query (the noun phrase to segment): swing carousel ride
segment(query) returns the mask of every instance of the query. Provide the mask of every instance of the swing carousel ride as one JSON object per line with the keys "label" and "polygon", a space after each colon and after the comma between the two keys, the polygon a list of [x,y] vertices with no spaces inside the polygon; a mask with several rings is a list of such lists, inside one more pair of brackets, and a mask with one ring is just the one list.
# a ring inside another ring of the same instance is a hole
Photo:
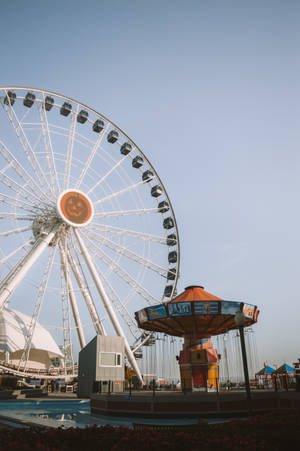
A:
{"label": "swing carousel ride", "polygon": [[181,380],[181,385],[184,390],[202,390],[215,391],[219,382],[219,356],[211,341],[211,337],[226,333],[231,330],[237,329],[235,318],[236,312],[242,312],[245,319],[244,327],[249,327],[257,321],[259,311],[257,306],[241,302],[226,301],[205,291],[202,286],[189,286],[180,294],[168,302],[144,308],[135,313],[136,319],[140,327],[148,331],[160,332],[170,335],[184,338],[183,348],[180,353],[179,360]]}

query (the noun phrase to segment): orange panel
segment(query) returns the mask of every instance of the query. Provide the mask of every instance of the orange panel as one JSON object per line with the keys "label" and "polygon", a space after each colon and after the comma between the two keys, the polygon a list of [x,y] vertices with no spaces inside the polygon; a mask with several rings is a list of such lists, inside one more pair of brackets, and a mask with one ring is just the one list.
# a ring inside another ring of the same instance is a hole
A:
{"label": "orange panel", "polygon": [[198,286],[195,286],[191,287],[187,287],[184,292],[178,295],[177,297],[173,298],[171,302],[194,301],[201,301],[216,300],[221,301],[221,298],[218,297],[205,291],[202,287]]}
{"label": "orange panel", "polygon": [[215,349],[207,349],[207,361],[210,362],[218,362],[218,358],[217,353]]}
{"label": "orange panel", "polygon": [[212,388],[213,386],[214,388],[217,386],[219,379],[219,369],[217,365],[210,365],[208,371],[208,387]]}
{"label": "orange panel", "polygon": [[216,365],[212,366],[209,366],[208,373],[208,377],[210,378],[214,378],[218,377],[219,371],[218,366],[214,366]]}

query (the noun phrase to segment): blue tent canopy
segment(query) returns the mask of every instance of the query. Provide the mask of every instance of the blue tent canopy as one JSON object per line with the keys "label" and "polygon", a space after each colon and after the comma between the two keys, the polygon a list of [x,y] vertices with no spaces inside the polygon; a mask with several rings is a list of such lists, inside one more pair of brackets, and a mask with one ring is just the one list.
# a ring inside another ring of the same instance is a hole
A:
{"label": "blue tent canopy", "polygon": [[260,371],[256,373],[256,376],[268,375],[274,373],[275,371],[276,370],[271,367],[267,365],[265,367],[260,370]]}
{"label": "blue tent canopy", "polygon": [[295,369],[291,366],[285,363],[286,364],[281,365],[276,371],[276,373],[284,374],[289,373],[295,373]]}

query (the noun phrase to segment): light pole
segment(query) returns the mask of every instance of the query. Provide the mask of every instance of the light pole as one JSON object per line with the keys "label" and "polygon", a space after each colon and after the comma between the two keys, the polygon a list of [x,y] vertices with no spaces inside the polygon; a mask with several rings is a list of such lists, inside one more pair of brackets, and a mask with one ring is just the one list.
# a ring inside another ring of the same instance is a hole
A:
{"label": "light pole", "polygon": [[[226,384],[229,384],[230,384],[229,368],[228,361],[227,344],[226,346],[227,339],[227,335],[225,334],[223,335],[224,351],[225,362],[226,380]],[[228,385],[228,389],[229,389],[229,385]]]}
{"label": "light pole", "polygon": [[249,375],[247,361],[246,349],[245,345],[244,332],[245,317],[243,313],[241,311],[237,311],[235,317],[235,322],[239,330],[241,346],[243,365],[244,374],[245,382],[246,392],[248,407],[249,414],[252,414],[252,407],[251,396],[249,379]]}

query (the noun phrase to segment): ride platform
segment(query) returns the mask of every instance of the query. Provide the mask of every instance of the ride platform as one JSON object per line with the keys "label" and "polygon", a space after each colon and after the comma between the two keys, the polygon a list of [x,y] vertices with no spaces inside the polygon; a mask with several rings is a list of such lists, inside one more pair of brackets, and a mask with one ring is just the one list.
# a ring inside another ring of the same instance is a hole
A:
{"label": "ride platform", "polygon": [[[137,392],[118,394],[114,393],[108,394],[92,394],[90,400],[92,414],[111,416],[120,416],[150,418],[220,418],[243,417],[249,414],[246,394],[243,390],[236,392],[226,392],[214,393],[198,392],[194,393],[170,392],[152,392]],[[272,391],[258,390],[251,393],[252,401],[252,412],[257,413],[278,410],[300,409],[300,392],[293,391]]]}

